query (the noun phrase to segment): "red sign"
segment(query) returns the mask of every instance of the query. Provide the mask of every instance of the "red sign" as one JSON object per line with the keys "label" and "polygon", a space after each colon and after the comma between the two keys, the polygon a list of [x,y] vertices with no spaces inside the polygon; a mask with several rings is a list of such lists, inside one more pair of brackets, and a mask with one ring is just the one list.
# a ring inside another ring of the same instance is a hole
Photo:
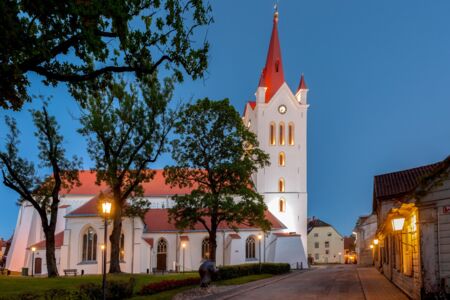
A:
{"label": "red sign", "polygon": [[450,213],[450,206],[443,206],[443,213],[446,214]]}

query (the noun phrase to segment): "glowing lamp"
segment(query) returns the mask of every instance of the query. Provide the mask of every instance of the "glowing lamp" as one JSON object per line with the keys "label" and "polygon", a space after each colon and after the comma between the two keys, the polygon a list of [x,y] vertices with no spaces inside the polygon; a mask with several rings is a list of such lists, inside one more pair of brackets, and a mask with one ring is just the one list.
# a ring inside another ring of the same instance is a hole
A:
{"label": "glowing lamp", "polygon": [[106,201],[102,203],[102,210],[104,214],[110,214],[112,205],[111,202]]}
{"label": "glowing lamp", "polygon": [[392,227],[394,231],[400,231],[402,230],[404,225],[405,219],[404,217],[400,217],[392,219]]}
{"label": "glowing lamp", "polygon": [[33,252],[35,252],[36,251],[36,247],[32,247],[31,250]]}
{"label": "glowing lamp", "polygon": [[370,246],[370,249],[373,249],[374,247],[374,245],[372,243]]}
{"label": "glowing lamp", "polygon": [[260,241],[262,238],[262,234],[258,234],[258,236],[257,236]]}
{"label": "glowing lamp", "polygon": [[102,252],[105,248],[105,245],[102,244],[101,247]]}
{"label": "glowing lamp", "polygon": [[183,249],[186,248],[186,243],[184,242],[183,241],[182,246]]}
{"label": "glowing lamp", "polygon": [[379,240],[378,239],[374,239],[373,243],[374,245],[378,245],[379,244]]}

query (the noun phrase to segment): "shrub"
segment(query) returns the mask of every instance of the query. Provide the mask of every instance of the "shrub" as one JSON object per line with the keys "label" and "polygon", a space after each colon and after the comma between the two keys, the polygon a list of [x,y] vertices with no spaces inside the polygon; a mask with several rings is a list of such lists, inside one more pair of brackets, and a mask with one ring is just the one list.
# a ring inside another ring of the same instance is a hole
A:
{"label": "shrub", "polygon": [[258,263],[254,263],[250,264],[245,264],[224,266],[218,267],[219,270],[218,277],[220,280],[224,280],[229,279],[245,276],[257,274],[282,274],[290,272],[290,265],[286,263],[262,263],[261,265]]}
{"label": "shrub", "polygon": [[[130,278],[129,282],[121,281],[108,281],[106,287],[106,299],[111,300],[117,300],[129,298],[133,297],[133,292],[135,284],[135,278]],[[93,283],[88,283],[80,286],[79,294],[80,298],[86,297],[93,300],[99,300],[103,299],[102,285]]]}
{"label": "shrub", "polygon": [[166,280],[154,283],[147,284],[142,287],[139,293],[141,295],[150,295],[169,290],[192,285],[197,285],[201,282],[199,278],[188,278],[186,279],[170,280]]}

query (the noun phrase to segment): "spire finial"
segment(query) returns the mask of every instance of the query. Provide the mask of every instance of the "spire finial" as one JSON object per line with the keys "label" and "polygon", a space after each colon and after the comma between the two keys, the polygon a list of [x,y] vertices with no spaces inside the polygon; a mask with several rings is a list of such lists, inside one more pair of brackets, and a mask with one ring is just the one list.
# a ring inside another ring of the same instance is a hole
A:
{"label": "spire finial", "polygon": [[274,22],[278,22],[278,14],[279,16],[278,9],[279,1],[277,1],[277,2],[274,6]]}

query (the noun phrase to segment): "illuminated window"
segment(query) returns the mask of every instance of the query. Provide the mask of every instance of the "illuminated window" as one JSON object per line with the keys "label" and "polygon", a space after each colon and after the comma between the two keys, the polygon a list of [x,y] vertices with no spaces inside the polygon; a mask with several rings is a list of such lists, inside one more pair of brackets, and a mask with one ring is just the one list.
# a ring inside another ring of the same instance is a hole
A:
{"label": "illuminated window", "polygon": [[94,261],[96,260],[97,248],[97,235],[92,227],[89,227],[86,231],[83,236],[82,255],[82,260],[85,261]]}
{"label": "illuminated window", "polygon": [[286,210],[286,203],[284,199],[282,197],[279,201],[279,211],[281,212],[285,212]]}
{"label": "illuminated window", "polygon": [[210,254],[209,239],[208,237],[205,237],[202,242],[202,259],[209,259]]}
{"label": "illuminated window", "polygon": [[125,247],[124,238],[124,234],[121,235],[120,244],[120,257],[119,257],[121,261],[124,261],[125,255],[125,249],[124,245]]}
{"label": "illuminated window", "polygon": [[275,123],[272,122],[270,125],[270,138],[269,136],[270,145],[275,145],[276,143],[276,139],[275,135],[276,137],[275,130]]}
{"label": "illuminated window", "polygon": [[288,129],[288,141],[289,145],[294,145],[295,142],[294,137],[294,124],[290,123],[289,122]]}
{"label": "illuminated window", "polygon": [[280,178],[279,181],[279,188],[278,186],[279,192],[285,192],[285,183],[284,178]]}
{"label": "illuminated window", "polygon": [[280,152],[279,155],[279,166],[285,166],[285,154],[284,152]]}
{"label": "illuminated window", "polygon": [[246,249],[245,253],[246,255],[246,259],[252,259],[256,258],[256,243],[255,238],[251,236],[246,239]]}
{"label": "illuminated window", "polygon": [[285,145],[285,126],[283,122],[281,122],[279,126],[279,144],[281,145]]}

